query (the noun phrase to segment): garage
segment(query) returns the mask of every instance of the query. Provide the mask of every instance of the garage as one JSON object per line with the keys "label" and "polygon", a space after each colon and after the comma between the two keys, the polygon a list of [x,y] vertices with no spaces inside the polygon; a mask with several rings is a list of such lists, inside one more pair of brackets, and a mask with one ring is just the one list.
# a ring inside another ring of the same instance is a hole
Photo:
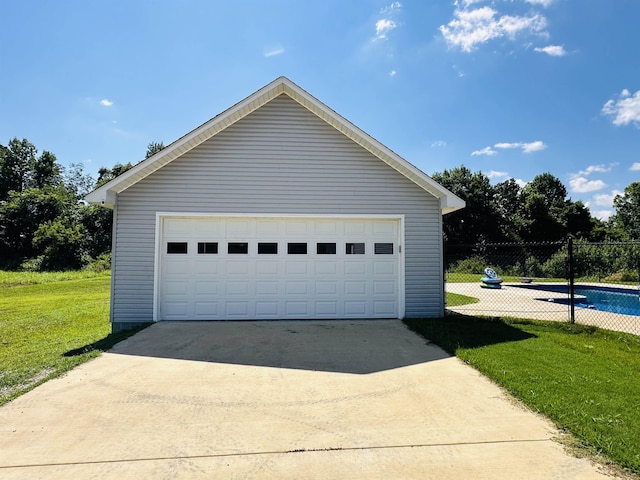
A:
{"label": "garage", "polygon": [[268,84],[87,195],[86,201],[113,210],[112,276],[110,318],[113,333],[125,330],[156,321],[226,320],[430,318],[444,315],[442,216],[464,207],[464,202],[415,166],[283,76]]}
{"label": "garage", "polygon": [[404,314],[402,234],[403,230],[403,216],[364,217],[360,216],[265,216],[235,215],[223,216],[159,214],[157,221],[158,234],[156,281],[156,320],[324,319],[341,318],[401,318]]}

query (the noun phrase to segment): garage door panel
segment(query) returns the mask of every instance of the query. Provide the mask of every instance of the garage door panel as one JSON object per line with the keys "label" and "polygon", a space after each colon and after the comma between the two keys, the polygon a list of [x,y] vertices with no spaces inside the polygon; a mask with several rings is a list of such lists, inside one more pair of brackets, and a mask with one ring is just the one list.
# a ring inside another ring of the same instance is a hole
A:
{"label": "garage door panel", "polygon": [[256,287],[256,295],[277,295],[279,292],[279,282],[275,279],[271,280],[265,281],[258,281],[255,283]]}
{"label": "garage door panel", "polygon": [[205,275],[209,274],[212,275],[216,275],[220,273],[220,263],[219,259],[211,260],[209,259],[205,261],[198,260],[195,264],[195,268],[194,269],[196,274],[201,275]]}
{"label": "garage door panel", "polygon": [[249,292],[250,289],[248,280],[244,280],[242,281],[230,281],[225,283],[226,289],[226,295],[239,295],[246,296]]}
{"label": "garage door panel", "polygon": [[319,318],[334,318],[339,316],[338,307],[338,301],[316,301],[315,304],[315,316]]}
{"label": "garage door panel", "polygon": [[261,275],[277,275],[281,269],[281,263],[277,261],[265,261],[257,260],[255,264],[256,270],[256,274]]}
{"label": "garage door panel", "polygon": [[317,262],[315,266],[315,270],[317,275],[338,275],[338,263],[335,261],[323,261],[321,262]]}
{"label": "garage door panel", "polygon": [[353,281],[355,280],[344,280],[344,291],[346,295],[365,295],[367,291],[367,281],[365,280]]}
{"label": "garage door panel", "polygon": [[281,226],[281,222],[274,219],[267,220],[256,220],[256,233],[258,237],[267,237],[272,236],[275,238],[280,236],[282,230]]}
{"label": "garage door panel", "polygon": [[225,303],[226,316],[231,317],[239,317],[246,318],[249,312],[249,301],[241,301],[233,302],[229,301]]}
{"label": "garage door panel", "polygon": [[167,301],[165,308],[165,312],[169,320],[173,317],[181,318],[188,314],[188,310],[189,304],[186,302],[175,302]]}
{"label": "garage door panel", "polygon": [[277,318],[280,316],[279,309],[280,303],[277,301],[255,301],[256,311],[256,318]]}
{"label": "garage door panel", "polygon": [[397,283],[394,281],[374,281],[374,295],[395,295],[397,288]]}
{"label": "garage door panel", "polygon": [[332,281],[315,281],[315,291],[316,295],[320,296],[327,295],[337,295],[338,291],[338,280]]}
{"label": "garage door panel", "polygon": [[307,282],[297,281],[287,281],[286,284],[286,295],[302,295],[306,296],[310,293],[309,290],[309,286]]}
{"label": "garage door panel", "polygon": [[249,272],[249,262],[245,260],[240,261],[230,260],[226,262],[225,269],[225,273],[228,275],[241,275],[246,276]]}
{"label": "garage door panel", "polygon": [[394,275],[396,272],[396,263],[387,261],[381,262],[383,261],[378,261],[373,264],[373,272],[374,276],[381,275]]}
{"label": "garage door panel", "polygon": [[363,275],[367,273],[368,262],[364,261],[345,261],[344,266],[344,273],[346,277],[353,275]]}
{"label": "garage door panel", "polygon": [[290,317],[296,317],[300,318],[307,317],[309,314],[308,301],[286,301],[285,306],[285,314]]}
{"label": "garage door panel", "polygon": [[218,315],[218,308],[219,306],[217,302],[195,302],[195,314],[196,318],[200,318],[204,317],[209,318],[214,317]]}
{"label": "garage door panel", "polygon": [[366,306],[366,301],[345,301],[345,316],[362,316],[367,314]]}
{"label": "garage door panel", "polygon": [[306,260],[296,260],[294,261],[287,261],[286,266],[286,273],[289,275],[307,275],[309,270],[309,265]]}
{"label": "garage door panel", "polygon": [[386,301],[374,301],[373,305],[374,307],[374,316],[392,316],[397,314],[396,302],[392,300]]}
{"label": "garage door panel", "polygon": [[181,275],[188,276],[193,270],[192,266],[192,262],[188,259],[184,259],[180,261],[173,258],[171,260],[166,262],[165,270],[167,274],[172,275]]}
{"label": "garage door panel", "polygon": [[346,236],[355,235],[364,235],[366,230],[366,223],[363,221],[347,221],[344,225],[344,232]]}
{"label": "garage door panel", "polygon": [[196,297],[207,296],[213,296],[219,293],[220,283],[216,280],[207,280],[199,279],[198,281],[194,282],[195,284],[194,288]]}
{"label": "garage door panel", "polygon": [[[400,257],[398,246],[399,224],[398,219],[373,219],[218,217],[170,218],[163,219],[160,242],[159,319],[180,320],[311,318],[397,318],[399,313]],[[168,253],[167,242],[176,242],[171,250],[184,252],[184,244],[188,253]],[[229,243],[234,243],[232,250],[239,253],[229,253]],[[290,243],[306,245],[306,251],[299,245],[289,247]]]}

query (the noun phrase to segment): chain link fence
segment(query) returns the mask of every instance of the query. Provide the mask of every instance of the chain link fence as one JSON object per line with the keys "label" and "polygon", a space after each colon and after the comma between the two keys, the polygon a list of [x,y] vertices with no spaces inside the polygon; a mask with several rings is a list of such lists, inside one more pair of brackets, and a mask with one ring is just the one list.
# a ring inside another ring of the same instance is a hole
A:
{"label": "chain link fence", "polygon": [[[445,282],[447,294],[447,311],[471,315],[526,318],[577,323],[640,335],[640,242],[615,242],[597,243],[575,242],[570,239],[563,242],[533,243],[514,243],[462,245],[448,245],[445,252]],[[491,278],[493,270],[498,278]]]}

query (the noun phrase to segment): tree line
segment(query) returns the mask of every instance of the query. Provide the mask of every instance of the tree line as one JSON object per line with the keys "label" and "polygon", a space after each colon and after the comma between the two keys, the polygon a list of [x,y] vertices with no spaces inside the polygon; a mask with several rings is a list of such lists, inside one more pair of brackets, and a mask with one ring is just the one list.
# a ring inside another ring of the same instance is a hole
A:
{"label": "tree line", "polygon": [[540,174],[522,188],[513,178],[492,186],[488,177],[481,172],[473,172],[466,167],[462,166],[432,174],[433,179],[467,202],[465,208],[444,216],[443,221],[444,240],[446,245],[478,244],[487,243],[553,242],[564,240],[570,236],[579,240],[594,242],[613,241],[640,241],[640,182],[635,182],[626,187],[623,194],[615,197],[614,202],[615,213],[605,222],[592,216],[589,209],[583,202],[571,200],[565,187],[559,179],[549,173]]}
{"label": "tree line", "polygon": [[[60,165],[53,153],[46,151],[39,153],[36,147],[26,139],[12,138],[6,146],[0,144],[0,269],[63,270],[86,268],[108,268],[110,260],[112,224],[112,210],[83,202],[83,197],[89,192],[128,170],[133,164],[117,164],[110,168],[100,168],[97,179],[84,172],[82,164]],[[506,242],[533,242],[562,240],[568,236],[589,241],[620,240],[640,240],[640,182],[631,183],[614,201],[615,214],[606,222],[592,217],[588,208],[580,201],[571,201],[562,182],[549,173],[540,174],[522,188],[512,179],[493,185],[485,174],[461,166],[431,175],[435,180],[466,201],[466,208],[443,217],[444,242],[449,245]],[[162,142],[152,142],[147,146],[146,159],[164,148]]]}
{"label": "tree line", "polygon": [[[98,269],[109,267],[110,259],[112,223],[112,210],[88,204],[82,200],[86,194],[131,168],[132,164],[117,164],[110,168],[103,167],[99,170],[97,179],[84,172],[82,164],[75,164],[65,167],[59,164],[54,154],[48,151],[38,152],[37,148],[26,139],[12,138],[6,146],[0,144],[0,268],[42,271],[51,270],[72,270],[91,266]],[[148,145],[147,158],[164,147],[161,143],[155,142]]]}

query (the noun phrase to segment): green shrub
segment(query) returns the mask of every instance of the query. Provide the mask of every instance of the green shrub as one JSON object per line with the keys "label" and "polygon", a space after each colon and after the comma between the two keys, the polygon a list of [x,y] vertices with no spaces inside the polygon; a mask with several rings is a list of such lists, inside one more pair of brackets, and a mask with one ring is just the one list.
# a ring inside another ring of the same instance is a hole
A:
{"label": "green shrub", "polygon": [[462,273],[468,273],[481,274],[488,264],[487,260],[481,256],[473,256],[456,262],[450,270],[451,272]]}
{"label": "green shrub", "polygon": [[99,255],[96,259],[90,261],[86,267],[84,267],[84,270],[92,271],[97,273],[102,272],[109,271],[111,268],[111,253],[104,253]]}

